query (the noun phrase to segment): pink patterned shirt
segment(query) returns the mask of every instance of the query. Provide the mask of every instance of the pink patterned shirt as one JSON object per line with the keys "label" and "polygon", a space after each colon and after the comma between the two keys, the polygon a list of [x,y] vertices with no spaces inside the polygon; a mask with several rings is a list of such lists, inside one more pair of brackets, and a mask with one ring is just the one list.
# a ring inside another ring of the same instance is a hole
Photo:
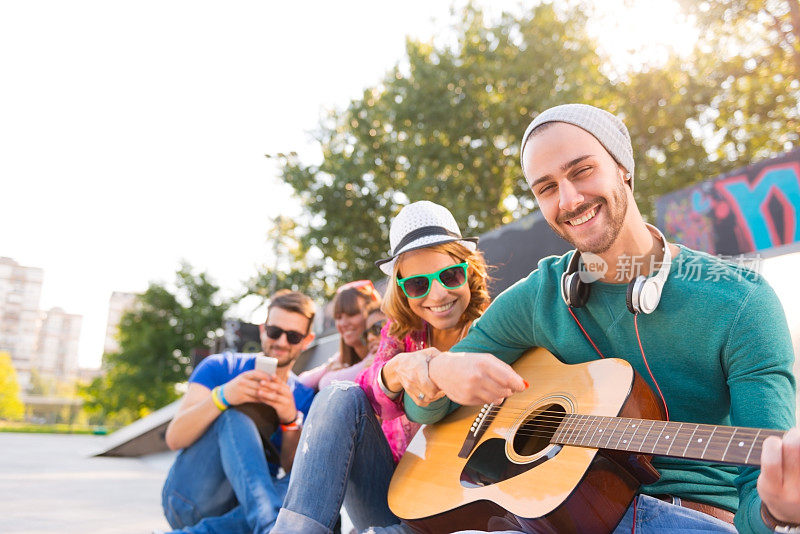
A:
{"label": "pink patterned shirt", "polygon": [[388,320],[381,332],[380,344],[371,366],[362,372],[355,380],[365,392],[375,412],[381,419],[381,425],[392,452],[395,462],[399,461],[411,440],[421,425],[412,422],[405,416],[402,394],[393,400],[388,397],[378,385],[377,378],[384,364],[398,354],[406,352],[414,352],[428,347],[427,328],[417,331],[413,331],[404,338],[402,343],[388,334],[391,322]]}

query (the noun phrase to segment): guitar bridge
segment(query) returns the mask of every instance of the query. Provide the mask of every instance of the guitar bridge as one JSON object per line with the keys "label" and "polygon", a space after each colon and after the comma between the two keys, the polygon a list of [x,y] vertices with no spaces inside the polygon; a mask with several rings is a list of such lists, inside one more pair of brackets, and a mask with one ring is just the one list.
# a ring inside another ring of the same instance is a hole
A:
{"label": "guitar bridge", "polygon": [[490,403],[483,406],[473,422],[470,428],[467,436],[458,455],[461,458],[468,458],[480,438],[493,420],[497,412],[495,403]]}

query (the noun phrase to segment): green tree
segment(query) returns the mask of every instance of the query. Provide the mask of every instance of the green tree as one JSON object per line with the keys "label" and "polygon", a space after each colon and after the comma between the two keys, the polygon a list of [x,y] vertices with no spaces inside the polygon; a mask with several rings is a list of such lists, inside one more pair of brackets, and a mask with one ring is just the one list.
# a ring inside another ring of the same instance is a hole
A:
{"label": "green tree", "polygon": [[747,56],[766,54],[776,58],[784,58],[788,62],[779,67],[794,71],[795,77],[800,76],[800,2],[795,0],[706,0],[699,2],[692,0],[680,0],[683,9],[697,19],[698,25],[706,31],[708,41],[717,43],[731,50],[750,52]]}
{"label": "green tree", "polygon": [[635,151],[637,184],[636,195],[643,212],[652,217],[655,200],[663,194],[791,149],[800,139],[800,26],[798,20],[800,5],[796,0],[759,2],[748,0],[713,0],[698,2],[681,0],[686,13],[694,17],[702,35],[692,54],[684,59],[674,56],[664,65],[626,73],[616,86],[624,96],[620,109],[630,130]]}
{"label": "green tree", "polygon": [[578,9],[557,12],[551,4],[534,6],[526,17],[517,19],[506,13],[497,23],[487,24],[480,9],[468,4],[454,28],[456,43],[449,47],[408,40],[405,63],[392,69],[380,84],[365,91],[362,98],[352,101],[345,111],[335,112],[323,122],[319,135],[324,158],[320,165],[306,165],[294,154],[278,154],[284,180],[294,188],[308,212],[308,227],[301,237],[308,250],[318,249],[335,274],[341,272],[348,279],[369,278],[379,274],[372,261],[387,251],[389,221],[407,202],[424,199],[438,200],[452,210],[465,233],[473,234],[494,228],[533,209],[533,203],[518,166],[519,143],[526,124],[535,113],[558,103],[578,101],[607,105],[619,97],[599,70],[600,60],[584,29],[584,17]]}
{"label": "green tree", "polygon": [[0,419],[15,420],[19,420],[23,418],[24,414],[24,406],[20,397],[20,387],[17,378],[16,372],[12,364],[11,358],[9,353],[4,351],[0,353]]}
{"label": "green tree", "polygon": [[718,90],[709,78],[714,59],[698,50],[689,58],[671,57],[665,65],[628,73],[617,85],[617,90],[625,96],[617,112],[623,117],[631,135],[636,165],[635,195],[640,209],[647,217],[653,218],[656,199],[666,193],[720,174],[728,169],[709,158],[706,135],[700,126]]}
{"label": "green tree", "polygon": [[468,4],[454,27],[455,44],[446,47],[408,40],[406,60],[342,111],[334,112],[322,122],[318,136],[324,156],[321,165],[307,165],[294,154],[278,154],[284,180],[294,188],[307,212],[305,225],[294,228],[304,250],[325,258],[325,272],[348,279],[376,276],[373,260],[387,251],[389,220],[406,203],[424,198],[439,201],[451,209],[465,232],[474,234],[495,228],[536,208],[519,169],[519,140],[529,119],[543,109],[564,102],[587,102],[621,115],[630,129],[636,163],[636,196],[645,217],[653,218],[655,200],[663,194],[791,149],[800,141],[800,8],[797,0],[733,0],[683,1],[684,6],[704,32],[690,57],[672,56],[665,64],[616,73],[586,35],[584,13],[591,13],[590,3],[577,0],[557,9],[551,4],[539,5],[520,17],[504,14],[497,23],[487,24],[480,9]]}
{"label": "green tree", "polygon": [[195,274],[186,263],[176,273],[174,290],[157,283],[151,283],[146,291],[139,296],[133,309],[124,314],[119,325],[119,351],[103,355],[104,375],[82,389],[88,412],[92,414],[100,411],[107,416],[118,416],[122,422],[140,417],[179,398],[174,385],[186,381],[190,370],[193,351],[211,349],[229,304],[219,296],[219,289],[205,273]]}
{"label": "green tree", "polygon": [[695,17],[703,35],[697,49],[711,58],[701,73],[716,90],[712,96],[705,115],[699,118],[700,123],[713,129],[712,141],[708,146],[711,160],[729,168],[745,164],[789,150],[800,142],[800,2],[795,0],[707,0],[700,2],[680,0],[684,10]]}

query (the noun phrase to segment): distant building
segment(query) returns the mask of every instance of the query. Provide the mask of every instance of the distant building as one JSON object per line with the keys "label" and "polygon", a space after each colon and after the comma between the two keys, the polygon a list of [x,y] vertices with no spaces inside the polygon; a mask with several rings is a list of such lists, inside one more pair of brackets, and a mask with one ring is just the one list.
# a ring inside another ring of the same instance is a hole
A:
{"label": "distant building", "polygon": [[109,300],[109,307],[105,340],[104,347],[104,353],[111,353],[119,350],[119,346],[117,337],[120,320],[125,312],[131,310],[135,304],[137,295],[133,293],[120,292],[114,291]]}
{"label": "distant building", "polygon": [[0,256],[0,349],[10,353],[21,387],[26,388],[30,381],[30,372],[36,361],[36,353],[40,320],[39,304],[44,272],[42,268],[22,266],[12,259]]}
{"label": "distant building", "polygon": [[103,376],[104,373],[102,368],[89,368],[81,367],[78,371],[78,382],[84,384],[92,382],[96,378]]}
{"label": "distant building", "polygon": [[38,370],[43,377],[52,377],[60,381],[74,380],[78,378],[78,349],[82,319],[80,315],[70,314],[59,308],[53,308],[46,312],[41,312],[41,321],[39,331],[35,364],[31,366]]}
{"label": "distant building", "polygon": [[42,378],[49,378],[57,380],[72,380],[78,377],[78,347],[82,317],[57,308],[46,311],[40,311],[40,301],[44,272],[42,268],[23,266],[8,257],[0,257],[0,350],[9,351],[22,391],[29,389],[32,370],[36,370]]}

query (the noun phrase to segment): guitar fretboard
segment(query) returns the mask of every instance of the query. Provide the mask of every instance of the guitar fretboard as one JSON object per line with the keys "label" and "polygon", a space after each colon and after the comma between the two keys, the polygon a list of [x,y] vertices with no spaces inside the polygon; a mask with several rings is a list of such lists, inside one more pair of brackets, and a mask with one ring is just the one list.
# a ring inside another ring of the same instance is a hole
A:
{"label": "guitar fretboard", "polygon": [[608,449],[743,465],[759,466],[763,440],[772,435],[782,437],[785,431],[699,424],[585,415],[569,414],[563,419],[550,442],[566,445]]}

